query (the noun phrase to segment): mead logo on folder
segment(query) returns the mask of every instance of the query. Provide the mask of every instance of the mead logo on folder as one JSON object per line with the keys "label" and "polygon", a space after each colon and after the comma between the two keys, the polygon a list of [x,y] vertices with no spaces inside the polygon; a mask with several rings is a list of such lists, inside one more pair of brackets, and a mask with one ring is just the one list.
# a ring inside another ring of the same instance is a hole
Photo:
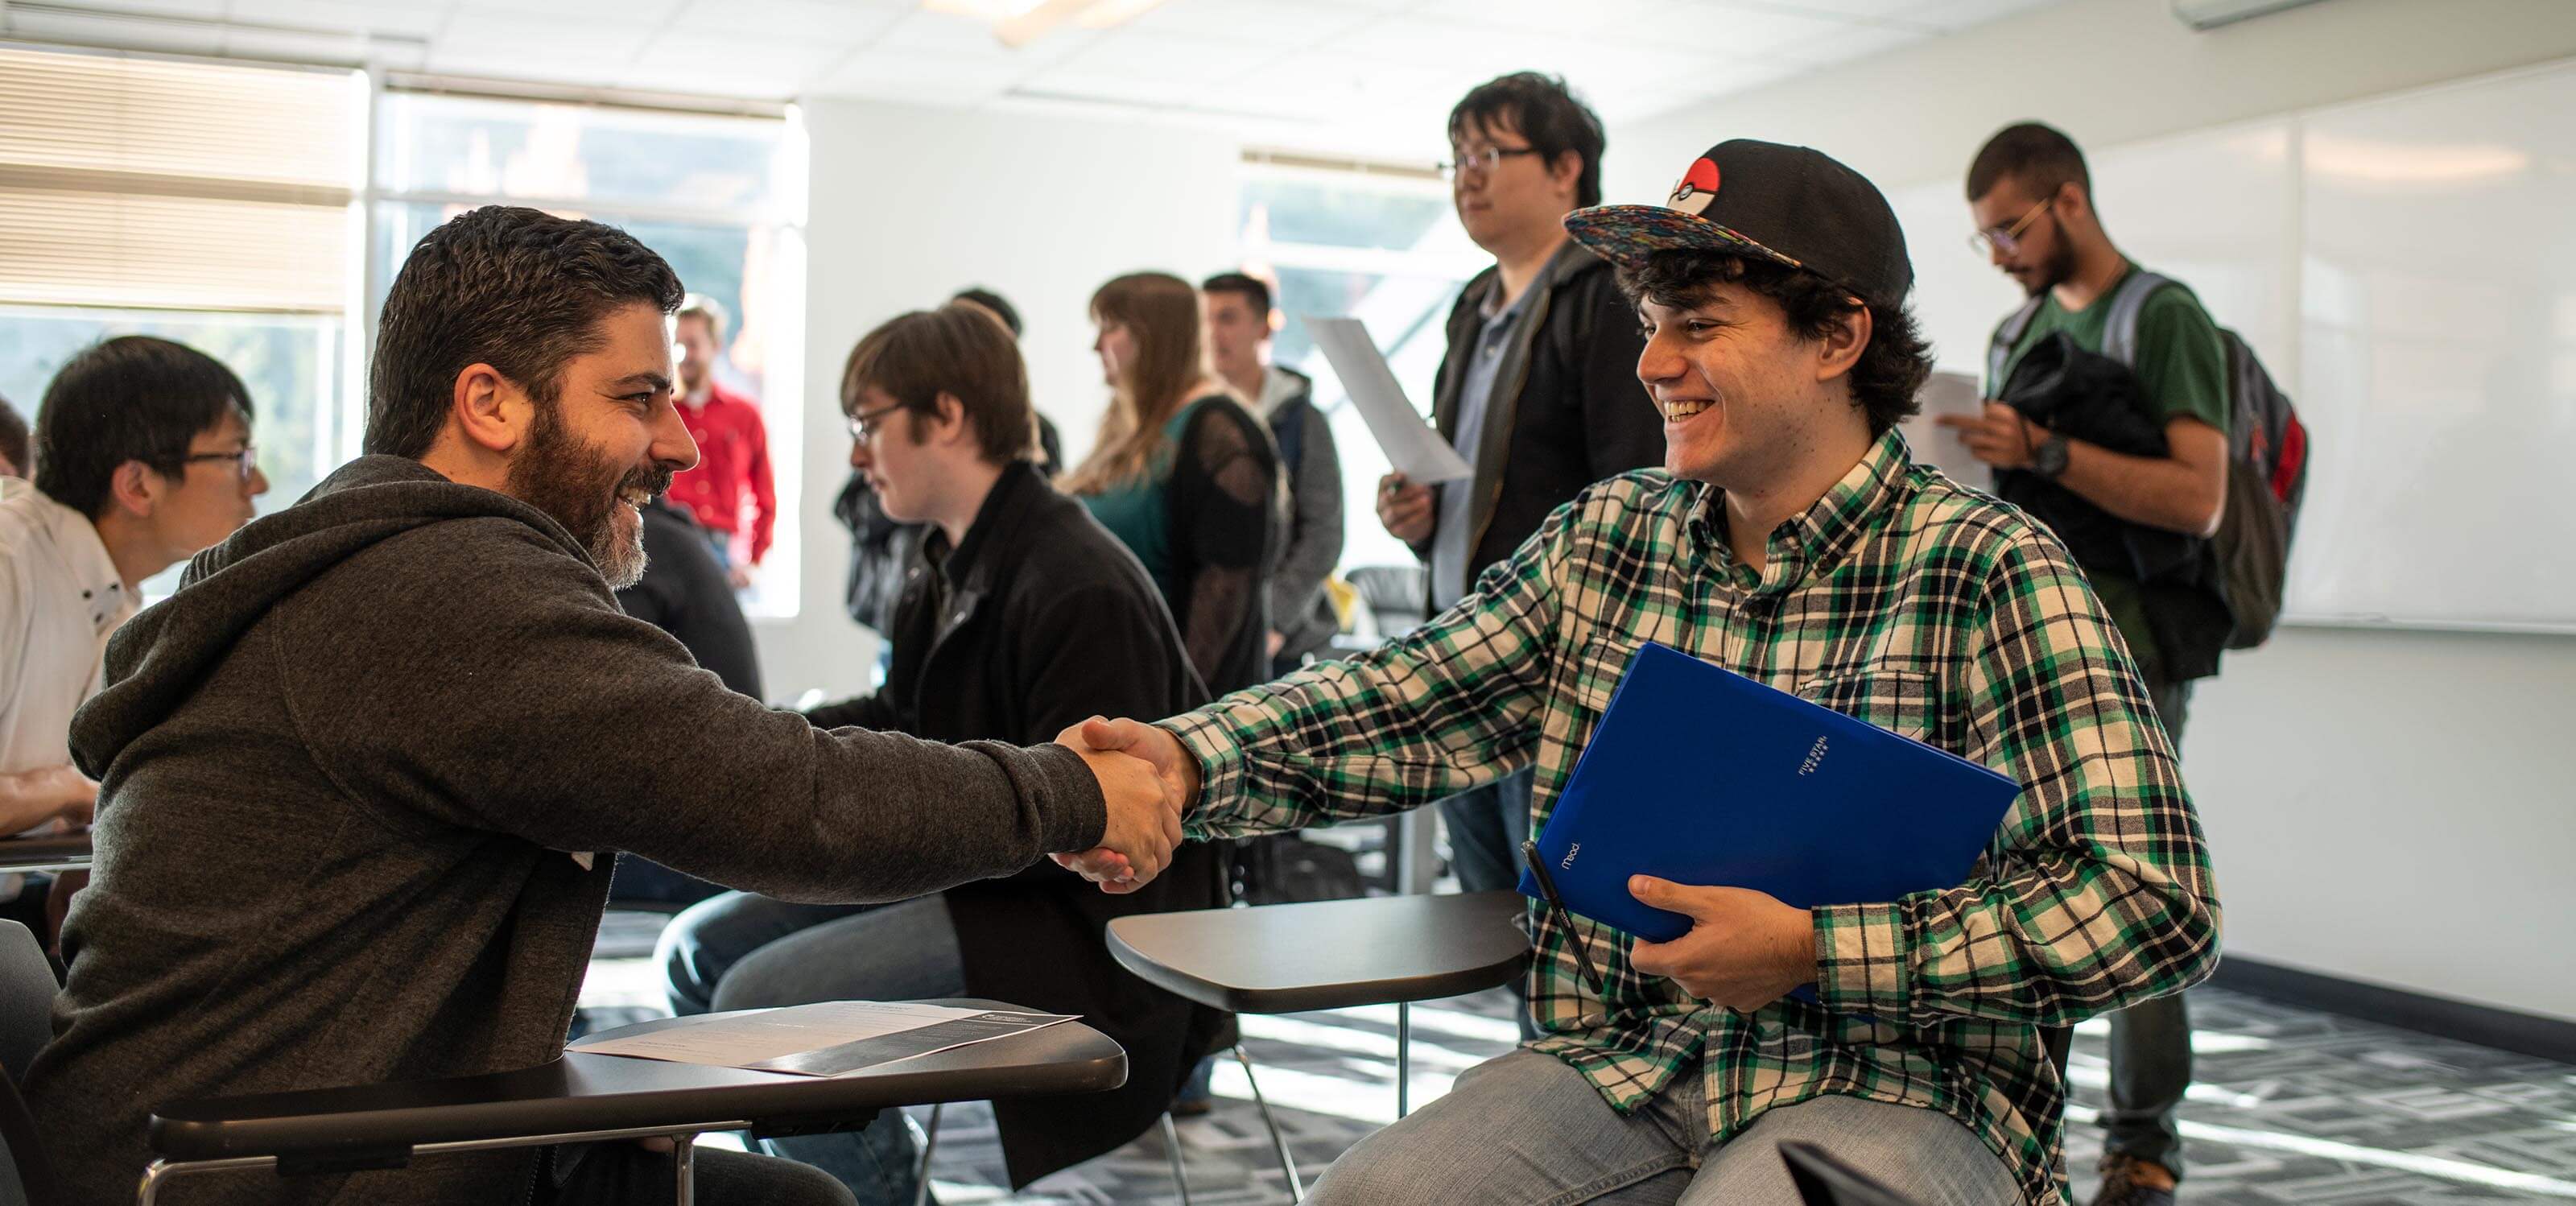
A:
{"label": "mead logo on folder", "polygon": [[[1688,932],[1688,917],[1644,906],[1627,891],[1628,877],[1643,873],[1685,884],[1757,889],[1795,907],[1880,902],[1964,883],[2020,789],[2007,777],[1941,750],[1798,698],[1662,645],[1649,643],[1636,651],[1536,844],[1568,909],[1634,935],[1665,942]],[[1525,872],[1519,890],[1542,898],[1534,877]]]}

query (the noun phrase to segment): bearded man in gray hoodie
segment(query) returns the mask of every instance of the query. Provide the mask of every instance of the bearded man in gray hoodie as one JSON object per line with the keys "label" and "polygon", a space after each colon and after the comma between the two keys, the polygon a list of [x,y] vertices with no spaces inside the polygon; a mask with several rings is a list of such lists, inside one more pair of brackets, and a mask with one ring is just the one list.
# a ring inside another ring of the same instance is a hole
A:
{"label": "bearded man in gray hoodie", "polygon": [[[106,689],[75,717],[71,745],[79,766],[101,781],[94,877],[63,932],[70,980],[25,1085],[42,1135],[77,1206],[127,1201],[148,1160],[146,1117],[164,1101],[491,1072],[544,1063],[560,1054],[618,850],[744,890],[807,902],[892,901],[1019,870],[1050,853],[1119,891],[1152,878],[1179,839],[1178,812],[1141,762],[1053,745],[939,744],[856,729],[827,730],[729,691],[667,635],[621,613],[610,592],[641,574],[640,506],[697,458],[674,407],[668,316],[683,294],[665,262],[622,230],[495,206],[452,219],[416,246],[384,304],[369,400],[365,451],[299,502],[194,559],[177,594],[131,621],[108,648]],[[280,1180],[267,1173],[208,1174],[174,1183],[165,1202],[606,1204],[669,1191],[668,1174],[640,1175],[640,1147],[605,1145],[434,1157],[408,1169]],[[786,1161],[708,1151],[698,1159],[701,1202],[847,1203],[838,1184]]]}

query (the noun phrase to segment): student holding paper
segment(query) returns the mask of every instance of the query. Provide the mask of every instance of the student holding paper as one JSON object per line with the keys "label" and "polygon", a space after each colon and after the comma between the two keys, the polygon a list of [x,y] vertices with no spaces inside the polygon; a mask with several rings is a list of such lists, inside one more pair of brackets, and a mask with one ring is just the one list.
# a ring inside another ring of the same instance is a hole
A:
{"label": "student holding paper", "polygon": [[[1473,476],[1432,486],[1391,475],[1381,482],[1377,510],[1388,531],[1409,543],[1430,568],[1429,614],[1437,614],[1463,599],[1485,569],[1508,558],[1551,511],[1600,478],[1657,463],[1661,451],[1655,416],[1632,371],[1639,345],[1633,313],[1612,279],[1611,266],[1567,235],[1563,219],[1573,208],[1600,204],[1601,158],[1607,142],[1598,116],[1555,78],[1521,71],[1473,88],[1453,109],[1449,121],[1453,201],[1463,228],[1497,262],[1465,285],[1446,322],[1447,352],[1438,372],[1434,408],[1438,430],[1474,468]],[[1529,835],[1530,780],[1515,774],[1442,803],[1457,873],[1466,891],[1506,888],[1518,879],[1513,849]]]}
{"label": "student holding paper", "polygon": [[[1639,900],[1694,919],[1682,937],[1657,944],[1535,910],[1530,996],[1544,1036],[1463,1076],[1452,1093],[1353,1147],[1321,1180],[1312,1203],[1798,1203],[1777,1149],[1803,1139],[1931,1204],[2060,1203],[2064,1087],[2040,1032],[2183,989],[2215,965],[2219,916],[2201,833],[2153,707],[2108,618],[2061,547],[2022,515],[1911,464],[1892,426],[1909,411],[1930,357],[1904,302],[1913,277],[1896,218],[1874,185],[1815,150],[1733,140],[1693,162],[1665,205],[1581,209],[1566,220],[1573,236],[1616,264],[1648,338],[1636,370],[1664,415],[1665,470],[1628,473],[1585,489],[1452,609],[1406,639],[1165,721],[1091,723],[1083,740],[1147,757],[1192,806],[1191,833],[1237,836],[1399,811],[1534,766],[1538,820],[1547,817],[1634,651],[1651,640],[2003,772],[2023,789],[1967,883],[1901,898],[1796,909],[1748,888],[1633,879]],[[1577,929],[1604,979],[1583,974]],[[1819,1005],[1787,996],[1812,983]]]}

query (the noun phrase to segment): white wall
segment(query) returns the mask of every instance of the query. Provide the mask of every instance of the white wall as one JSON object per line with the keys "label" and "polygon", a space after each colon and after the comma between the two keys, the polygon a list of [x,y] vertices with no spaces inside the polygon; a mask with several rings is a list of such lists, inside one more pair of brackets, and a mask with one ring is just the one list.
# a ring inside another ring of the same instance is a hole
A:
{"label": "white wall", "polygon": [[1022,313],[1034,402],[1060,426],[1071,458],[1087,449],[1105,399],[1086,313],[1090,294],[1121,272],[1156,268],[1195,279],[1228,266],[1234,249],[1239,146],[1209,133],[1139,123],[1109,124],[1027,114],[962,112],[863,102],[822,101],[804,109],[811,140],[804,471],[801,506],[804,571],[799,613],[795,620],[754,622],[768,695],[783,703],[814,687],[838,696],[865,688],[875,642],[847,618],[840,599],[850,554],[846,531],[829,517],[829,504],[847,476],[848,437],[835,395],[845,354],[868,329],[903,311],[937,305],[962,286],[981,284],[1007,296]]}
{"label": "white wall", "polygon": [[[2234,655],[2194,699],[2183,763],[2212,842],[2230,952],[2323,973],[2576,1021],[2576,807],[2565,728],[2576,713],[2576,638],[2293,627],[2253,654]],[[2576,55],[2576,5],[2556,0],[2334,0],[2197,35],[2173,20],[2161,0],[2079,0],[1715,103],[1701,110],[1613,129],[1604,189],[1612,201],[1659,198],[1691,158],[1722,138],[1744,136],[1818,146],[1894,193],[1958,182],[1981,141],[2012,120],[2046,119],[2088,146],[2107,147]],[[1927,326],[1978,332],[1997,315],[1938,315]],[[2102,198],[2116,239],[2118,197]],[[2211,207],[2243,203],[2213,187]]]}

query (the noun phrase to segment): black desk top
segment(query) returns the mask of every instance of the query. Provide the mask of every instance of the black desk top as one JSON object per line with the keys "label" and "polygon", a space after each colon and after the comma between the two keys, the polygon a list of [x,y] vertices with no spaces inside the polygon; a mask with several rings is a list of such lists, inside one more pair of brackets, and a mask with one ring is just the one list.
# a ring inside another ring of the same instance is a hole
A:
{"label": "black desk top", "polygon": [[1455,895],[1417,895],[1127,916],[1109,923],[1109,946],[1119,963],[1152,984],[1207,1006],[1239,1012],[1270,1014],[1442,998],[1502,985],[1517,975],[1529,956],[1529,940],[1517,924],[1529,901],[1514,891]]}
{"label": "black desk top", "polygon": [[86,829],[72,833],[52,833],[0,838],[0,873],[53,870],[88,866],[93,852],[91,833]]}
{"label": "black desk top", "polygon": [[[609,1131],[753,1123],[754,1129],[783,1129],[864,1120],[888,1106],[1109,1091],[1126,1083],[1127,1056],[1115,1042],[1079,1021],[833,1077],[814,1077],[573,1052],[547,1065],[486,1075],[222,1098],[164,1105],[150,1118],[151,1147],[171,1161],[267,1155],[312,1157],[375,1149],[407,1150],[411,1145]],[[937,1001],[962,1007],[1018,1008],[995,1001]],[[590,1037],[608,1037],[663,1025],[649,1022]]]}

